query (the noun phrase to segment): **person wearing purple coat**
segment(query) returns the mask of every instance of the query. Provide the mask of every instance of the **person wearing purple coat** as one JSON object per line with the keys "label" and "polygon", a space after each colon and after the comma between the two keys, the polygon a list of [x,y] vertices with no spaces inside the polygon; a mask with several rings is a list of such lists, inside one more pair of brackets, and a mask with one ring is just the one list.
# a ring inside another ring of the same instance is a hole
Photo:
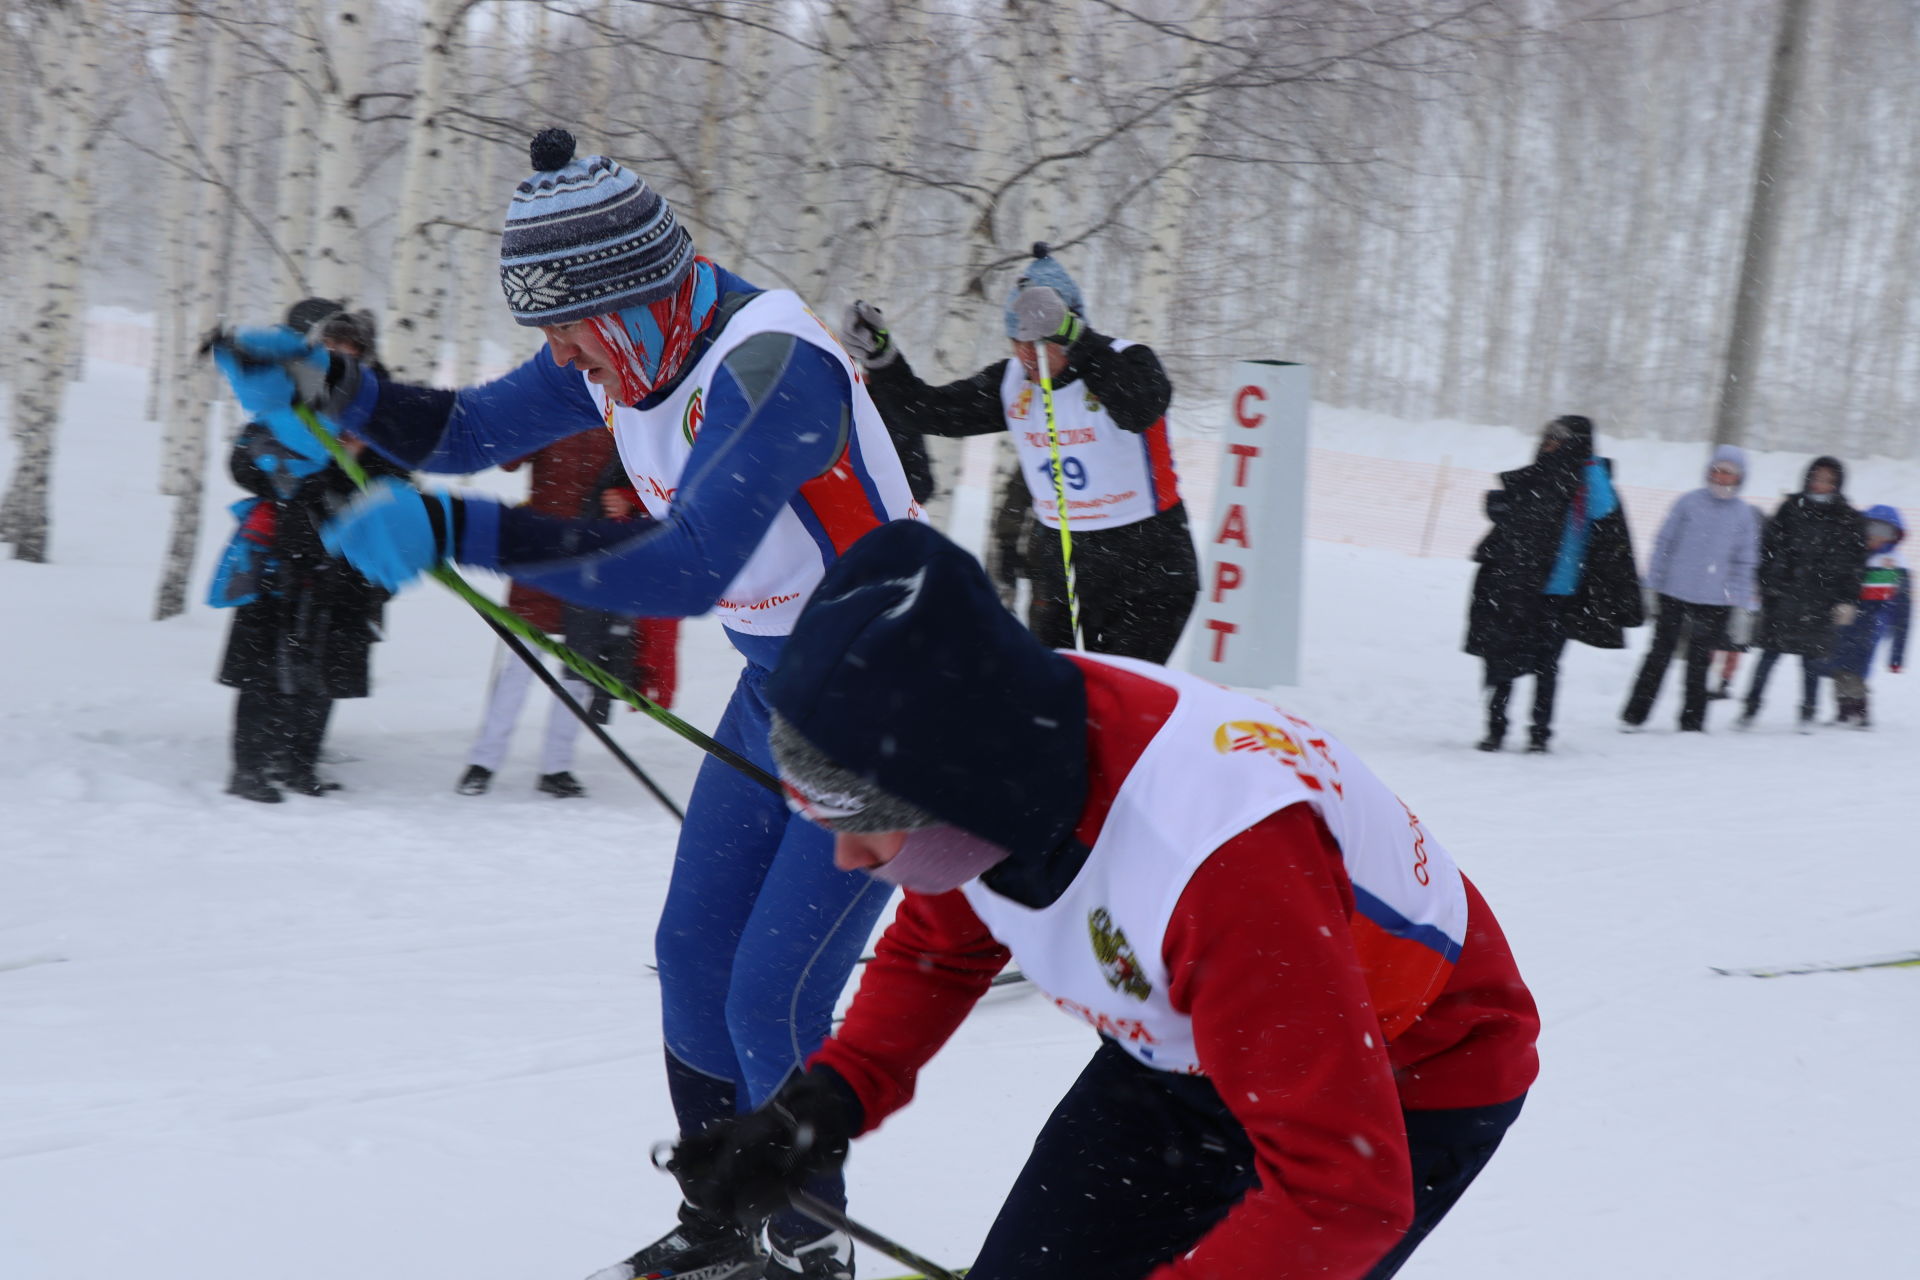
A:
{"label": "person wearing purple coat", "polygon": [[1732,609],[1757,609],[1756,573],[1760,555],[1762,519],[1758,511],[1738,496],[1747,470],[1744,450],[1725,444],[1714,449],[1705,486],[1686,493],[1675,502],[1662,525],[1647,566],[1643,585],[1656,596],[1655,627],[1651,643],[1622,714],[1624,731],[1638,731],[1647,720],[1683,631],[1688,635],[1683,704],[1678,727],[1683,731],[1704,732],[1707,703],[1707,674],[1714,651],[1730,647],[1726,626]]}

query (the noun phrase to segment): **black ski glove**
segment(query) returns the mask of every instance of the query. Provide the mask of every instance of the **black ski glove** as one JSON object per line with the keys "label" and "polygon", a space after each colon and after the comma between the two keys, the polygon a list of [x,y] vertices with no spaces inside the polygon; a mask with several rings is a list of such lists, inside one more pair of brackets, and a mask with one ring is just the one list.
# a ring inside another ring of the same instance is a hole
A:
{"label": "black ski glove", "polygon": [[699,1209],[752,1227],[789,1204],[789,1195],[817,1175],[835,1172],[844,1162],[856,1123],[834,1084],[823,1072],[795,1075],[759,1110],[712,1126],[678,1143],[664,1166],[677,1177],[687,1202]]}

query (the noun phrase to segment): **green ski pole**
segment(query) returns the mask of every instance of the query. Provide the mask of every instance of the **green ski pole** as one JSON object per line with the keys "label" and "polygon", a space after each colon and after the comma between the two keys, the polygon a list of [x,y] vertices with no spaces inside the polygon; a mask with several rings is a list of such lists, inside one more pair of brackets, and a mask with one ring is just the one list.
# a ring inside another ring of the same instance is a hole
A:
{"label": "green ski pole", "polygon": [[[785,794],[777,778],[624,683],[619,679],[473,588],[450,565],[440,564],[427,573],[468,604],[504,636],[508,634],[551,655],[586,682],[646,714],[670,730],[777,794]],[[294,413],[359,487],[365,488],[370,480],[358,463],[308,405],[295,404]]]}

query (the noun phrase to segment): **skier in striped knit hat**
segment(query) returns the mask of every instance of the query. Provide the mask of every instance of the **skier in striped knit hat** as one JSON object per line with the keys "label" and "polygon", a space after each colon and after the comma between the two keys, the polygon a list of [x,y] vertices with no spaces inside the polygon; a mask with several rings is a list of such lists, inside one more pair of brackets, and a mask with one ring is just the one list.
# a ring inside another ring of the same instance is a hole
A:
{"label": "skier in striped knit hat", "polygon": [[[387,484],[362,496],[328,528],[328,544],[390,589],[443,560],[489,568],[578,604],[650,618],[717,613],[746,665],[714,737],[771,772],[764,684],[803,605],[830,563],[867,530],[918,514],[892,443],[847,354],[794,293],[762,290],[700,256],[668,203],[635,174],[605,156],[576,157],[572,135],[549,129],[532,141],[533,174],[513,192],[501,244],[501,281],[515,320],[544,334],[545,348],[496,382],[457,391],[398,385],[310,346],[292,330],[241,331],[216,355],[242,401],[276,425],[291,448],[316,448],[289,405],[300,401],[408,469],[465,474],[518,458],[591,426],[609,428],[649,520],[565,519],[488,500]],[[780,797],[714,759],[705,761],[689,805],[656,938],[669,1091],[684,1135],[767,1100],[828,1032],[835,1002],[892,890],[887,885],[834,872],[828,833],[790,815]],[[675,1229],[596,1279],[697,1273],[709,1279],[851,1276],[852,1243],[791,1211],[743,1226],[685,1206]],[[812,1184],[822,1199],[845,1203],[837,1172]]]}
{"label": "skier in striped knit hat", "polygon": [[809,1177],[840,1166],[852,1139],[910,1101],[918,1074],[1011,956],[1062,1010],[1097,1029],[1100,1047],[1044,1126],[969,1275],[969,1280],[1218,1277],[1378,1280],[1395,1272],[1491,1157],[1535,1077],[1538,1016],[1493,913],[1424,824],[1344,745],[1299,715],[1187,675],[1135,660],[1048,651],[1005,611],[980,565],[927,526],[898,523],[870,533],[826,573],[769,681],[774,751],[794,806],[836,834],[836,864],[908,890],[841,1027],[767,1108],[679,1143],[669,1163],[692,1202],[752,1220]]}

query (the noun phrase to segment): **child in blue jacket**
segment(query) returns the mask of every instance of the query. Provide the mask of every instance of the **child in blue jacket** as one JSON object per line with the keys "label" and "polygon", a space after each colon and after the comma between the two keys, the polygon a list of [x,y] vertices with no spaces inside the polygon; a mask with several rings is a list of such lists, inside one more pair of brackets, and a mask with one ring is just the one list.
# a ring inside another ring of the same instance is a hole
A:
{"label": "child in blue jacket", "polygon": [[1875,652],[1883,635],[1892,634],[1888,670],[1897,674],[1902,670],[1911,610],[1908,572],[1898,557],[1898,548],[1905,535],[1901,515],[1893,506],[1880,504],[1864,512],[1867,552],[1858,604],[1838,606],[1836,621],[1840,623],[1826,661],[1827,672],[1834,677],[1839,710],[1837,722],[1863,729],[1870,728],[1867,679]]}

